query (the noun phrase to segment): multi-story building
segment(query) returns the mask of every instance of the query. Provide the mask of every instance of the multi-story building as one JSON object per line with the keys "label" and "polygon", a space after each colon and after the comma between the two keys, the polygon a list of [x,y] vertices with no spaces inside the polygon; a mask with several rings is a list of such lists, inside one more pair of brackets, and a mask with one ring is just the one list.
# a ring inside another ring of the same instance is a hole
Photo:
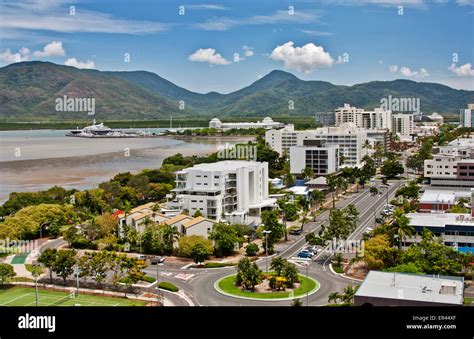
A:
{"label": "multi-story building", "polygon": [[223,123],[220,119],[216,118],[211,119],[209,123],[209,128],[213,128],[226,130],[231,129],[240,129],[261,128],[268,129],[285,127],[283,123],[273,121],[271,117],[265,117],[262,121],[252,122],[229,122]]}
{"label": "multi-story building", "polygon": [[432,186],[474,187],[474,148],[470,144],[474,139],[458,139],[445,146],[434,147],[432,154],[432,159],[425,160],[424,165],[424,177],[429,179]]}
{"label": "multi-story building", "polygon": [[367,138],[367,131],[361,128],[357,128],[354,124],[348,123],[337,127],[323,127],[312,130],[296,131],[291,126],[278,130],[266,131],[266,142],[275,150],[281,154],[289,151],[290,147],[295,146],[303,146],[305,140],[320,140],[325,141],[325,146],[338,145],[340,154],[343,158],[342,165],[359,166],[362,162],[362,158],[366,155],[367,151],[364,146]]}
{"label": "multi-story building", "polygon": [[343,107],[336,108],[335,113],[335,119],[336,127],[346,123],[352,123],[356,125],[356,127],[363,128],[370,130],[387,129],[391,131],[392,125],[392,113],[390,110],[386,110],[379,108],[375,108],[374,111],[367,111],[354,107],[352,107],[348,104],[344,104]]}
{"label": "multi-story building", "polygon": [[205,164],[201,164],[176,172],[176,187],[173,191],[176,195],[174,200],[169,202],[168,206],[188,211],[190,216],[199,210],[202,215],[215,220],[226,220],[233,223],[243,223],[247,224],[260,222],[261,210],[273,208],[276,200],[268,197],[268,163],[233,160]]}
{"label": "multi-story building", "polygon": [[324,126],[334,126],[335,124],[335,112],[317,112],[319,113],[315,113],[315,120],[316,124],[320,124]]}
{"label": "multi-story building", "polygon": [[305,140],[303,146],[294,146],[290,147],[290,172],[294,174],[300,174],[304,169],[308,167],[312,169],[315,175],[325,175],[339,171],[339,163],[340,159],[339,154],[339,145],[325,145],[325,141],[321,140]]}
{"label": "multi-story building", "polygon": [[408,136],[413,134],[414,132],[414,115],[412,114],[402,113],[398,113],[396,114],[392,114],[392,126],[391,130],[393,134],[394,133],[399,134],[403,136]]}
{"label": "multi-story building", "polygon": [[468,105],[467,109],[461,109],[460,112],[460,125],[463,127],[474,127],[474,117],[473,112],[474,108],[474,104],[468,104]]}

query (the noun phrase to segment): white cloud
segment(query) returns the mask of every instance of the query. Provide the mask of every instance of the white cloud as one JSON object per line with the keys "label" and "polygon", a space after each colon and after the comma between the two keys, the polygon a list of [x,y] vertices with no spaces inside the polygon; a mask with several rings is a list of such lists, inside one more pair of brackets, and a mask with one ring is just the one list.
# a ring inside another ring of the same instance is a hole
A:
{"label": "white cloud", "polygon": [[429,73],[425,68],[421,68],[417,71],[413,71],[409,68],[405,66],[401,66],[399,67],[396,65],[390,65],[388,70],[392,73],[396,73],[398,72],[402,75],[406,77],[412,77],[419,78],[421,79],[429,76]]}
{"label": "white cloud", "polygon": [[300,31],[308,35],[315,36],[331,36],[334,34],[330,32],[317,31],[311,30],[302,30]]}
{"label": "white cloud", "polygon": [[210,48],[204,49],[201,48],[192,54],[188,56],[188,60],[189,60],[193,62],[206,62],[210,64],[211,65],[226,65],[231,63],[227,60],[218,53],[216,53],[215,49]]}
{"label": "white cloud", "polygon": [[10,49],[8,47],[5,52],[0,54],[0,60],[1,60],[8,63],[19,62],[21,61],[21,57],[20,53],[12,53]]}
{"label": "white cloud", "polygon": [[319,14],[315,12],[302,12],[296,11],[291,15],[288,10],[280,10],[270,15],[260,15],[244,18],[213,17],[203,23],[199,23],[193,26],[199,29],[213,31],[224,31],[238,26],[249,25],[278,24],[284,24],[288,23],[299,24],[304,24],[318,22],[320,18]]}
{"label": "white cloud", "polygon": [[66,60],[64,64],[67,66],[70,66],[82,69],[94,69],[95,67],[95,63],[92,61],[88,60],[85,62],[78,61],[76,58],[70,58]]}
{"label": "white cloud", "polygon": [[[165,31],[169,28],[168,24],[150,21],[125,20],[116,18],[111,15],[95,11],[86,10],[82,5],[80,9],[76,9],[76,15],[68,15],[69,6],[72,1],[58,0],[49,0],[45,1],[37,0],[26,0],[21,2],[5,1],[0,3],[0,12],[2,13],[0,23],[0,29],[2,33],[7,32],[6,38],[22,36],[24,38],[32,37],[29,31],[49,31],[66,33],[77,32],[106,33],[133,34],[151,34]],[[4,33],[2,37],[5,38]]]}
{"label": "white cloud", "polygon": [[421,7],[425,5],[424,0],[325,0],[325,2],[330,4],[345,5],[354,5],[358,6],[365,5],[393,6],[400,6],[398,5],[408,6]]}
{"label": "white cloud", "polygon": [[254,53],[253,48],[245,45],[241,48],[243,48],[245,57],[250,57],[254,55]]}
{"label": "white cloud", "polygon": [[42,51],[36,51],[32,54],[37,57],[51,57],[64,56],[65,54],[65,50],[63,49],[62,42],[60,41],[53,41],[45,46]]}
{"label": "white cloud", "polygon": [[309,43],[301,47],[293,47],[294,43],[290,41],[282,45],[276,47],[271,54],[271,58],[276,61],[283,61],[286,68],[297,70],[304,73],[310,73],[318,68],[329,67],[334,63],[334,60],[329,53],[325,52],[323,47],[317,46],[313,43]]}
{"label": "white cloud", "polygon": [[457,65],[453,63],[448,69],[454,73],[458,76],[463,77],[470,77],[474,76],[474,69],[472,69],[472,65],[469,63],[467,63],[461,66],[457,67],[455,66]]}

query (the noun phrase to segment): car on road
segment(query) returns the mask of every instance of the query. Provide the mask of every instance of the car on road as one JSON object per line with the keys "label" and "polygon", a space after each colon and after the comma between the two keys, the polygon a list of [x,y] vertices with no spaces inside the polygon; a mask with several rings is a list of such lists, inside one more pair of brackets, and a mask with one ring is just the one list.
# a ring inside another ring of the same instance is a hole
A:
{"label": "car on road", "polygon": [[385,216],[390,216],[392,215],[394,211],[393,210],[388,208],[384,208],[381,212],[382,215]]}
{"label": "car on road", "polygon": [[301,235],[303,232],[304,231],[299,228],[295,229],[293,229],[289,230],[289,234],[292,235]]}
{"label": "car on road", "polygon": [[160,264],[158,263],[163,263],[165,261],[165,257],[157,256],[156,256],[150,260],[150,263],[153,265]]}
{"label": "car on road", "polygon": [[304,251],[299,252],[297,256],[301,258],[311,258],[313,257],[313,253],[308,251],[302,250]]}
{"label": "car on road", "polygon": [[364,232],[365,234],[369,233],[373,231],[373,229],[369,227],[367,227]]}
{"label": "car on road", "polygon": [[138,260],[146,260],[146,255],[141,254],[137,254],[136,257]]}

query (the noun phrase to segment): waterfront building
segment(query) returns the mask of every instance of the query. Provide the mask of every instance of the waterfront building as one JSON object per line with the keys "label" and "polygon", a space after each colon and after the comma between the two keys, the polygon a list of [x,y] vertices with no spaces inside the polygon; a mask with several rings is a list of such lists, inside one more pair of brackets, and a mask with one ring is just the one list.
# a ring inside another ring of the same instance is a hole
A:
{"label": "waterfront building", "polygon": [[269,117],[265,117],[262,121],[252,122],[222,122],[220,119],[216,118],[211,119],[209,123],[209,128],[213,128],[225,130],[232,129],[243,129],[260,128],[269,129],[285,127],[283,123],[273,121],[273,119]]}

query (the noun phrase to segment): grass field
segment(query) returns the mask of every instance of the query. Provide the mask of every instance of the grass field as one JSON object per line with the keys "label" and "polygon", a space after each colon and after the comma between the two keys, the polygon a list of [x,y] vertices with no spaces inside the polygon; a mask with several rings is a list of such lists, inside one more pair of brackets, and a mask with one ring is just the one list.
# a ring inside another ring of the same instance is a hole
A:
{"label": "grass field", "polygon": [[[286,298],[290,297],[290,291],[279,291],[268,293],[261,293],[245,291],[239,287],[235,285],[236,275],[231,275],[226,277],[219,281],[218,286],[221,290],[227,293],[242,297],[254,298],[263,299],[275,299]],[[319,283],[313,279],[306,280],[306,277],[302,275],[298,275],[301,283],[299,287],[294,290],[293,295],[294,297],[303,296],[306,294],[306,284],[308,284],[308,288],[309,294],[319,286]]]}
{"label": "grass field", "polygon": [[[73,306],[77,305],[84,306],[143,306],[147,303],[145,301],[131,300],[123,298],[106,297],[83,294],[73,298],[66,292],[54,291],[39,289],[39,299],[38,306]],[[0,289],[0,306],[35,306],[36,302],[35,289],[26,287],[11,287],[9,288]]]}

